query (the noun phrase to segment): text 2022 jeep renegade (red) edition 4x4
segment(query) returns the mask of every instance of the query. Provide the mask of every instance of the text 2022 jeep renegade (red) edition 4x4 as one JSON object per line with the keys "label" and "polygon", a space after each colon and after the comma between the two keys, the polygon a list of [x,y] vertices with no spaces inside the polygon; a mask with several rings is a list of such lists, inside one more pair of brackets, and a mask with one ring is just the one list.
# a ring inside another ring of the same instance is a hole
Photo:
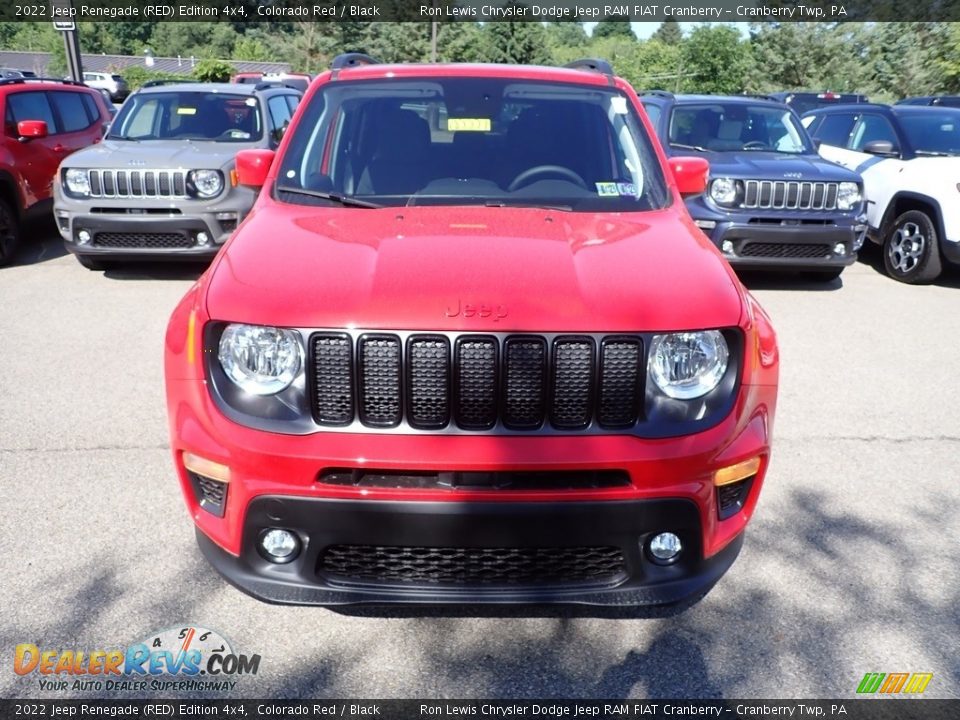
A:
{"label": "text 2022 jeep renegade (red) edition 4x4", "polygon": [[779,358],[769,319],[687,214],[682,196],[704,191],[708,167],[703,158],[665,158],[634,91],[602,61],[581,61],[564,68],[487,65],[380,65],[363,55],[347,55],[312,83],[278,150],[244,150],[236,160],[241,184],[262,188],[254,209],[172,314],[165,343],[168,406],[176,468],[203,554],[227,580],[262,600],[290,603],[570,603],[642,605],[674,602],[706,591],[734,561],[768,467]]}

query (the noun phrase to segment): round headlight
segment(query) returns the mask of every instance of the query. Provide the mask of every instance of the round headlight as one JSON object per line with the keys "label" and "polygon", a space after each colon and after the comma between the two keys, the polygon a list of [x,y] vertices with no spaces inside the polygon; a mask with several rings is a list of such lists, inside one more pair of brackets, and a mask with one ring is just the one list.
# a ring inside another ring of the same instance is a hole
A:
{"label": "round headlight", "polygon": [[254,395],[271,395],[286,389],[298,375],[301,365],[301,347],[297,335],[293,331],[272,327],[237,324],[227,325],[220,340],[218,355],[221,366],[228,377],[243,390]]}
{"label": "round headlight", "polygon": [[655,335],[652,342],[648,364],[649,374],[656,386],[670,398],[686,400],[702,397],[717,387],[727,368],[729,356],[728,346],[722,334],[714,330],[699,332],[690,332]]}
{"label": "round headlight", "polygon": [[861,195],[860,190],[857,184],[853,182],[841,182],[838,187],[837,208],[841,210],[850,210],[855,208],[861,201]]}
{"label": "round headlight", "polygon": [[210,198],[219,194],[223,188],[223,178],[220,172],[216,170],[195,170],[190,173],[190,179],[195,190],[197,196],[204,198]]}
{"label": "round headlight", "polygon": [[713,180],[710,187],[710,196],[713,201],[720,205],[731,206],[735,204],[738,194],[738,184],[734,179],[720,177]]}
{"label": "round headlight", "polygon": [[90,195],[90,186],[88,174],[87,170],[75,169],[67,169],[64,175],[64,182],[67,189],[70,193],[77,195]]}

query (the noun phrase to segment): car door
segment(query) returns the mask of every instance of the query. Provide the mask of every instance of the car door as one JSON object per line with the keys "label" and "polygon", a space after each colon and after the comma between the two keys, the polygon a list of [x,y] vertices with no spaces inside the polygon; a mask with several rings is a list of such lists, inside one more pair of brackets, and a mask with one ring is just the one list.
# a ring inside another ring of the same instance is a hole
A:
{"label": "car door", "polygon": [[64,89],[47,91],[59,130],[58,137],[59,143],[53,148],[59,155],[59,162],[74,152],[99,141],[102,132],[103,120],[97,115],[92,115],[88,103],[83,103],[85,92]]}
{"label": "car door", "polygon": [[23,180],[24,206],[28,208],[51,196],[52,183],[63,154],[55,117],[47,95],[42,89],[25,88],[7,93],[4,111],[4,132],[7,137],[20,140],[17,123],[27,120],[38,120],[47,123],[48,137],[30,139],[23,142],[10,142],[6,143]]}

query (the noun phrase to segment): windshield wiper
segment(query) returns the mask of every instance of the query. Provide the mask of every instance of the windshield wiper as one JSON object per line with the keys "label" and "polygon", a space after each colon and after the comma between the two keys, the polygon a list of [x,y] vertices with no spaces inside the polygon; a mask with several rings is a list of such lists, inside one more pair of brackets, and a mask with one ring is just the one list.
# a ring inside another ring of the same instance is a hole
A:
{"label": "windshield wiper", "polygon": [[573,207],[569,205],[521,201],[501,200],[488,200],[484,202],[484,207],[500,207],[529,208],[542,209],[569,212],[573,211]]}
{"label": "windshield wiper", "polygon": [[669,145],[676,148],[692,150],[703,152],[713,152],[709,149],[701,146],[670,142]]}
{"label": "windshield wiper", "polygon": [[300,188],[295,188],[283,186],[278,186],[277,191],[326,200],[334,202],[344,206],[361,208],[378,209],[385,206],[379,204],[336,193],[309,190]]}

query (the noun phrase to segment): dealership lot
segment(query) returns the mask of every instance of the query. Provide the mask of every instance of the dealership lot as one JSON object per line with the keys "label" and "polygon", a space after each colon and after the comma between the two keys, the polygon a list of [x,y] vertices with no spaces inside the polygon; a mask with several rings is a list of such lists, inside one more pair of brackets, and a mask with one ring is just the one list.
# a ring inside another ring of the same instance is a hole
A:
{"label": "dealership lot", "polygon": [[62,250],[54,229],[40,226],[18,265],[0,270],[1,345],[0,504],[7,512],[1,527],[0,642],[5,670],[0,673],[0,697],[64,697],[10,671],[14,645],[29,642],[46,649],[101,650],[127,646],[157,631],[193,623],[218,630],[241,652],[263,657],[258,675],[239,678],[233,695],[256,697],[851,697],[865,672],[933,672],[926,696],[960,698],[960,469],[960,385],[957,381],[960,273],[948,272],[936,286],[910,287],[883,277],[873,248],[837,282],[824,286],[782,276],[749,278],[749,284],[773,318],[780,339],[782,371],[773,464],[743,551],[731,570],[702,602],[683,610],[624,612],[577,609],[331,610],[269,606],[250,599],[216,577],[198,553],[169,458],[162,378],[162,336],[169,312],[199,272],[192,267],[152,265],[92,274]]}

